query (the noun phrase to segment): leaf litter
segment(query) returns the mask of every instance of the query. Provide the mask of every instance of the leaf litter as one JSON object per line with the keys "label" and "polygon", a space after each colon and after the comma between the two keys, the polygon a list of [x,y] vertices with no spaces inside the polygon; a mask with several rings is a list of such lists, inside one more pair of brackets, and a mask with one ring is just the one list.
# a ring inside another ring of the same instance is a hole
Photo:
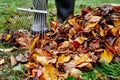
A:
{"label": "leaf litter", "polygon": [[[16,61],[18,62],[22,62],[28,73],[28,80],[31,76],[33,79],[46,80],[62,80],[66,79],[69,75],[73,76],[77,79],[81,78],[81,80],[83,75],[78,74],[82,71],[88,70],[92,70],[94,68],[95,64],[98,64],[100,60],[102,60],[110,64],[113,59],[113,58],[120,57],[120,49],[119,51],[120,45],[120,37],[119,39],[120,33],[120,6],[113,6],[106,4],[105,4],[95,8],[95,10],[90,7],[82,9],[79,15],[69,17],[65,22],[65,24],[61,25],[58,23],[54,21],[50,23],[50,26],[53,32],[49,32],[45,33],[44,39],[39,35],[31,35],[30,32],[25,33],[19,32],[15,32],[10,29],[6,30],[4,34],[2,36],[2,40],[7,42],[5,43],[10,44],[18,48],[29,50],[24,54],[27,54],[27,56],[21,54],[16,57]],[[16,63],[15,61],[10,63],[14,66]],[[10,58],[15,60],[13,57]]]}

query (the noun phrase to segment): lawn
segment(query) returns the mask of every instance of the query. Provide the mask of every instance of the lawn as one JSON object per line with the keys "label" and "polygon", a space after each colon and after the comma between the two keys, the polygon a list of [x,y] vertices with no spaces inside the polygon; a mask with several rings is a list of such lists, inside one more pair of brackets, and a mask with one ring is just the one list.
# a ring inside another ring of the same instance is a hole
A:
{"label": "lawn", "polygon": [[[31,18],[30,16],[29,20],[27,16],[26,15],[26,14],[30,14],[28,13],[17,11],[18,6],[19,7],[23,7],[28,8],[32,7],[32,1],[30,0],[0,0],[0,33],[3,33],[6,28],[11,28],[16,30],[17,29],[21,28],[30,29],[31,24],[33,19],[33,14],[30,13]],[[4,66],[0,66],[0,80],[23,80],[19,78],[22,77],[26,77],[24,74],[23,76],[24,72],[22,70],[22,66],[21,64],[17,66],[15,66],[21,70],[19,71],[16,72],[14,69],[13,71],[13,68],[10,63],[10,59],[9,61],[11,55],[17,56],[19,54],[23,52],[25,52],[20,50],[16,51],[15,49],[15,51],[9,54],[1,52],[0,53],[0,58],[5,58],[6,62]],[[102,66],[98,67],[99,66],[95,66],[95,70],[85,72],[81,72],[81,73],[83,76],[83,80],[96,80],[96,75],[95,77],[96,70],[100,71],[102,70],[103,72],[108,71],[109,74],[109,71],[111,75],[113,73],[118,74],[113,70],[109,69],[106,68],[111,68],[112,66],[112,69],[116,68],[118,68],[114,70],[116,70],[119,68],[117,65],[120,65],[120,63],[118,63],[114,61],[110,64],[102,63]],[[101,4],[106,3],[115,3],[120,4],[120,0],[76,0],[75,5],[75,9],[74,11],[75,15],[79,14],[80,9],[85,7],[92,6],[90,7],[95,7]],[[47,24],[49,24],[49,20],[53,14],[56,15],[56,10],[54,0],[49,0],[48,5],[48,9]],[[4,44],[3,44],[0,40],[0,48],[8,48],[12,46]],[[105,76],[104,79],[109,80],[113,79],[110,77],[111,78]],[[75,80],[74,78],[70,76],[67,80]],[[108,73],[103,73],[103,75],[106,74]],[[89,75],[92,74],[94,75]],[[55,15],[54,17],[56,17]],[[117,79],[119,80],[119,78]]]}

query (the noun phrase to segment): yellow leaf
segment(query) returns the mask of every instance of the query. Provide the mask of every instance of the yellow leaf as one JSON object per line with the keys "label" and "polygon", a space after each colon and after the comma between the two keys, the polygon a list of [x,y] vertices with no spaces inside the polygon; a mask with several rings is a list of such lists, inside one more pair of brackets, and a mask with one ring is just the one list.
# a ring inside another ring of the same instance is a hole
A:
{"label": "yellow leaf", "polygon": [[75,22],[76,18],[75,17],[73,18],[68,19],[68,21],[72,26]]}
{"label": "yellow leaf", "polygon": [[65,41],[62,43],[62,47],[68,47],[70,43],[69,41]]}
{"label": "yellow leaf", "polygon": [[105,49],[103,53],[101,53],[101,59],[102,59],[109,63],[111,62],[114,56],[109,50],[110,49]]}
{"label": "yellow leaf", "polygon": [[118,20],[113,20],[113,22],[115,26],[116,27],[120,26],[120,19]]}
{"label": "yellow leaf", "polygon": [[75,58],[75,62],[77,65],[81,63],[86,61],[89,57],[89,55],[87,54],[82,55],[81,57],[77,56],[75,56],[74,60]]}
{"label": "yellow leaf", "polygon": [[104,37],[105,36],[104,31],[105,30],[101,30],[100,33],[100,35]]}
{"label": "yellow leaf", "polygon": [[91,28],[96,26],[101,18],[102,17],[97,16],[93,16],[89,21],[87,25],[86,24],[86,28]]}
{"label": "yellow leaf", "polygon": [[42,79],[40,80],[57,80],[56,70],[53,65],[49,64],[47,65],[46,66],[42,68],[43,74]]}
{"label": "yellow leaf", "polygon": [[116,34],[117,30],[114,26],[111,30],[111,32],[114,34],[112,35]]}
{"label": "yellow leaf", "polygon": [[40,36],[38,35],[34,40],[30,47],[29,46],[29,50],[33,50],[35,46],[35,45],[39,39]]}
{"label": "yellow leaf", "polygon": [[7,34],[5,40],[8,41],[11,37],[11,35],[9,34]]}
{"label": "yellow leaf", "polygon": [[74,40],[76,41],[80,44],[84,43],[85,39],[86,40],[88,39],[84,37],[79,37]]}
{"label": "yellow leaf", "polygon": [[69,61],[71,57],[70,55],[66,56],[64,55],[66,54],[62,54],[62,55],[58,57],[58,63],[63,63]]}

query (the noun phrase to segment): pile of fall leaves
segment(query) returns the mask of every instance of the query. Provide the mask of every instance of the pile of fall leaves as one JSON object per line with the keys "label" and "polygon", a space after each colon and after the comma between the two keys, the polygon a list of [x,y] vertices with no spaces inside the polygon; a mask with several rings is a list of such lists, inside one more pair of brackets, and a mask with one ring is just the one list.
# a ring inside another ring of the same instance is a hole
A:
{"label": "pile of fall leaves", "polygon": [[[79,73],[80,71],[87,70],[87,69],[91,70],[94,68],[94,64],[99,63],[100,60],[103,60],[109,63],[114,59],[112,58],[119,57],[120,55],[120,26],[120,6],[112,6],[107,4],[99,6],[94,9],[90,8],[92,7],[85,8],[80,11],[79,15],[73,16],[67,19],[65,23],[61,25],[54,21],[50,23],[50,25],[52,32],[46,32],[43,39],[40,35],[31,35],[30,32],[14,32],[10,29],[6,30],[2,36],[1,40],[6,41],[7,44],[10,44],[18,48],[28,50],[25,54],[25,55],[20,54],[18,58],[16,56],[16,60],[24,63],[24,66],[27,70],[29,77],[40,80],[65,80],[68,76],[69,75],[73,76],[77,79],[79,79],[82,77]],[[15,65],[14,63],[13,66]]]}

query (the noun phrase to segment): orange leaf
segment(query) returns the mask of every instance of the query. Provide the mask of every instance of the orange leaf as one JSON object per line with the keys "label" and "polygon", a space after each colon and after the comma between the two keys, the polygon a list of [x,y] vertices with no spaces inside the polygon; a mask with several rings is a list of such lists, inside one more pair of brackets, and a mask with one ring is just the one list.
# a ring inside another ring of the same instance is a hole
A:
{"label": "orange leaf", "polygon": [[73,18],[68,19],[68,22],[72,25],[75,23],[76,19],[75,17]]}
{"label": "orange leaf", "polygon": [[29,46],[29,50],[33,50],[35,46],[35,45],[39,39],[40,36],[38,35],[34,40],[30,47]]}
{"label": "orange leaf", "polygon": [[105,52],[101,53],[101,59],[102,59],[109,63],[111,62],[114,56],[109,50],[110,49],[104,49],[104,51]]}
{"label": "orange leaf", "polygon": [[116,27],[120,26],[120,18],[119,20],[115,19],[113,20],[115,27]]}

